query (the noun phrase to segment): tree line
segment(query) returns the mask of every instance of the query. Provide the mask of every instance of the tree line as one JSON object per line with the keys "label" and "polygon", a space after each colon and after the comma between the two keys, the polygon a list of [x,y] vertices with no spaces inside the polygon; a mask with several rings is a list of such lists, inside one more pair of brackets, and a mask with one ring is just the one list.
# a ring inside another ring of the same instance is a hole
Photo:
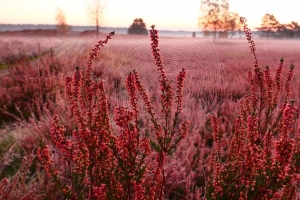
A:
{"label": "tree line", "polygon": [[[233,12],[229,11],[229,6],[228,0],[201,0],[200,12],[203,14],[198,18],[198,26],[203,29],[204,33],[204,37],[208,37],[213,36],[214,38],[219,37],[224,38],[233,37],[235,34],[240,33],[242,28],[239,22],[240,17],[238,13]],[[255,27],[259,32],[260,37],[267,38],[300,38],[300,26],[297,22],[293,21],[288,24],[282,24],[276,19],[274,15],[266,13],[262,18],[260,27]]]}
{"label": "tree line", "polygon": [[259,32],[260,30],[260,36],[266,38],[300,38],[300,25],[297,23],[299,22],[292,21],[291,23],[287,24],[281,24],[276,18],[273,14],[268,14],[268,13],[263,16],[261,26],[256,28]]}
{"label": "tree line", "polygon": [[[203,30],[204,37],[223,38],[231,38],[237,34],[242,33],[242,26],[239,21],[241,16],[236,12],[232,12],[229,10],[230,6],[227,0],[200,0],[201,4],[200,9],[201,15],[198,19],[198,24],[199,28]],[[266,13],[262,18],[260,26],[256,28],[261,38],[300,38],[300,25],[295,20],[288,24],[283,24],[279,22],[273,14]],[[104,7],[103,0],[90,0],[93,2],[88,8],[88,16],[95,26],[97,36],[98,36],[100,25],[103,19]],[[128,34],[148,35],[147,27],[145,23],[142,18],[136,18],[133,22],[128,29]],[[65,15],[62,10],[58,8],[56,17],[57,25],[57,29],[67,33],[71,29],[67,24]]]}

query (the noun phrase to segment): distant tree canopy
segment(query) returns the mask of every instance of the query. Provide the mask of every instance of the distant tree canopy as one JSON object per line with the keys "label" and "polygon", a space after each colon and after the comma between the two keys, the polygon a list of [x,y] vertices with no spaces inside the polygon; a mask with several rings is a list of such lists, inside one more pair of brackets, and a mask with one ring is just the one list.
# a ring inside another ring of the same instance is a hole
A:
{"label": "distant tree canopy", "polygon": [[268,36],[266,37],[270,37],[271,34],[278,30],[279,25],[280,25],[278,21],[275,17],[274,15],[270,14],[265,14],[262,18],[262,20],[261,27],[257,28],[259,30],[263,32]]}
{"label": "distant tree canopy", "polygon": [[146,25],[143,20],[144,19],[139,18],[135,18],[133,23],[128,29],[127,33],[129,34],[144,35],[148,35],[148,30],[146,29]]}
{"label": "distant tree canopy", "polygon": [[300,27],[298,23],[294,21],[293,21],[289,24],[282,24],[278,21],[274,15],[266,13],[262,18],[262,22],[260,27],[256,28],[257,30],[261,32],[260,36],[262,37],[271,38],[300,38]]}
{"label": "distant tree canopy", "polygon": [[203,29],[207,37],[207,33],[213,33],[215,39],[217,35],[217,31],[219,31],[219,37],[228,37],[229,34],[232,37],[241,26],[239,22],[239,14],[235,13],[229,11],[229,5],[228,0],[201,0],[201,5],[200,10],[202,14],[198,19],[198,26]]}

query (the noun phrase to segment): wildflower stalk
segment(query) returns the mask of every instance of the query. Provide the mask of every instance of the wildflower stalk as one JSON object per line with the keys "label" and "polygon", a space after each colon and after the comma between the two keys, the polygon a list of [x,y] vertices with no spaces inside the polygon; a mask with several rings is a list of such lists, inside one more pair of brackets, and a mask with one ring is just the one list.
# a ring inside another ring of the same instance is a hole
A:
{"label": "wildflower stalk", "polygon": [[[164,122],[160,124],[154,113],[148,97],[146,94],[144,89],[141,84],[138,73],[134,72],[136,79],[136,85],[140,94],[142,97],[148,113],[150,114],[151,120],[153,124],[156,137],[156,141],[150,140],[151,147],[157,152],[156,160],[157,164],[152,183],[148,192],[151,193],[157,193],[157,199],[163,199],[164,193],[165,176],[164,169],[164,161],[166,155],[171,155],[175,151],[178,144],[187,134],[188,128],[188,122],[187,120],[182,123],[180,129],[179,124],[179,115],[182,109],[182,100],[183,90],[182,90],[186,73],[184,69],[182,69],[177,78],[176,99],[176,110],[173,119],[173,123],[171,123],[172,117],[172,105],[173,97],[172,88],[169,80],[166,76],[164,69],[163,63],[158,45],[158,31],[156,30],[153,24],[150,31],[152,53],[154,58],[157,69],[160,73],[159,79],[160,85],[162,105],[162,112],[164,116]],[[178,127],[180,130],[180,134],[176,135]],[[153,190],[157,190],[156,192]]]}

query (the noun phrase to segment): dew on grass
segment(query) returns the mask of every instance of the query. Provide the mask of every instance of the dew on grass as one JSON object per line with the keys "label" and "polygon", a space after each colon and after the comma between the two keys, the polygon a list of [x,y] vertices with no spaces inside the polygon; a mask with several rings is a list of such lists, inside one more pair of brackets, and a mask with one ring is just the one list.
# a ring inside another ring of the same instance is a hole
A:
{"label": "dew on grass", "polygon": [[[200,128],[211,115],[213,113],[215,113],[227,97],[227,91],[224,82],[225,76],[223,66],[219,61],[217,52],[212,41],[203,39],[191,38],[177,38],[161,37],[158,44],[166,75],[172,86],[174,107],[173,114],[175,110],[176,82],[177,75],[183,67],[186,71],[186,78],[183,91],[183,107],[180,122],[187,118],[191,123],[191,127],[196,130]],[[112,107],[123,105],[130,108],[128,92],[126,90],[126,76],[135,70],[139,73],[141,81],[153,105],[155,112],[162,120],[164,116],[160,115],[161,104],[159,78],[159,72],[156,67],[151,48],[151,42],[149,37],[143,37],[135,40],[132,40],[125,55],[122,59],[121,64],[115,70],[116,77],[122,80],[119,84],[114,86],[112,92],[115,96],[114,101],[110,101]],[[150,115],[146,112],[144,104],[139,104],[141,124],[144,128],[151,125],[144,122],[149,121]],[[139,96],[139,102],[143,102]]]}

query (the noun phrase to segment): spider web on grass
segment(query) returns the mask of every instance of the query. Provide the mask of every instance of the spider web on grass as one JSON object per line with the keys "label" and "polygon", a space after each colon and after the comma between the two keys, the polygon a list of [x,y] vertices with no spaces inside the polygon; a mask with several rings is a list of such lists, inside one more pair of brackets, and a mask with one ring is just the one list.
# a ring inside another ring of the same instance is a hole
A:
{"label": "spider web on grass", "polygon": [[[159,39],[158,49],[159,48],[165,71],[167,77],[170,81],[172,87],[173,97],[173,107],[176,107],[175,101],[176,91],[176,78],[182,68],[186,69],[186,77],[183,89],[183,106],[179,121],[187,119],[191,122],[190,127],[194,129],[199,129],[211,114],[217,111],[223,102],[227,97],[227,93],[224,82],[224,70],[222,65],[219,61],[217,52],[212,42],[204,39],[184,38],[175,38],[163,37]],[[135,70],[139,73],[141,81],[152,103],[155,112],[160,120],[164,118],[161,114],[161,95],[159,79],[159,74],[152,54],[150,37],[141,39],[133,40],[124,58],[121,63],[117,68],[115,72],[121,81],[114,87],[115,100],[111,102],[113,107],[120,106],[126,106],[130,108],[129,97],[126,89],[126,78],[129,73]],[[151,124],[145,124],[146,121],[150,121],[150,115],[146,113],[144,104],[139,103],[140,115],[140,125],[144,128],[150,128]],[[143,102],[138,94],[138,102]]]}

